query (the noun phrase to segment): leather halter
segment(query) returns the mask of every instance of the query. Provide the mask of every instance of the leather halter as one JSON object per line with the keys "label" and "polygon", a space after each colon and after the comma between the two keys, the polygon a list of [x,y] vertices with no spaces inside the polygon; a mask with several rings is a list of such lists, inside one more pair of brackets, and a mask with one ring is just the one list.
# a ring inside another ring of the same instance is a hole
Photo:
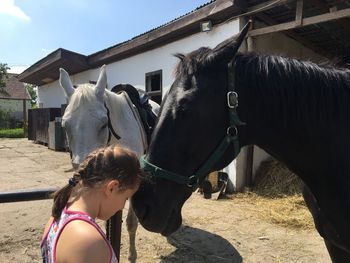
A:
{"label": "leather halter", "polygon": [[236,110],[238,106],[238,95],[235,91],[235,79],[234,70],[232,65],[233,61],[231,61],[228,65],[227,105],[229,118],[229,124],[224,137],[214,151],[208,158],[204,164],[192,175],[188,177],[164,169],[149,162],[145,159],[145,155],[140,158],[140,162],[143,169],[153,177],[166,179],[177,183],[186,185],[194,191],[199,187],[200,182],[205,176],[209,174],[213,167],[220,159],[230,145],[233,144],[234,148],[234,158],[236,158],[240,151],[237,126],[246,124],[240,121]]}
{"label": "leather halter", "polygon": [[115,131],[111,123],[110,114],[110,112],[105,102],[104,105],[107,111],[108,123],[108,130],[109,134],[108,135],[108,139],[107,144],[109,144],[111,140],[111,135],[112,133],[114,137],[118,140],[122,139],[121,138]]}

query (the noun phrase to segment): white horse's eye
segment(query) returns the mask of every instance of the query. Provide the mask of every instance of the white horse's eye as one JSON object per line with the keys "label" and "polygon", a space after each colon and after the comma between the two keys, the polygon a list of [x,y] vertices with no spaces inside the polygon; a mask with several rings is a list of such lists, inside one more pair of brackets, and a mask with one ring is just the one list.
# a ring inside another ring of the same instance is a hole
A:
{"label": "white horse's eye", "polygon": [[106,128],[107,128],[108,123],[107,125],[107,123],[105,124],[102,126],[101,126],[100,130],[102,130]]}

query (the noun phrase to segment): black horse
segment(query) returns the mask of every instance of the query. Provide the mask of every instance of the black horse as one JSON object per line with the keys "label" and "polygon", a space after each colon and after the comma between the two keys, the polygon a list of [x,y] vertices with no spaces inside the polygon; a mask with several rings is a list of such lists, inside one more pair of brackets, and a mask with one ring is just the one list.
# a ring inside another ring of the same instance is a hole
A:
{"label": "black horse", "polygon": [[289,58],[252,54],[242,54],[237,51],[247,32],[246,26],[239,35],[223,42],[213,49],[201,48],[186,55],[176,55],[180,60],[176,72],[176,78],[161,107],[160,114],[151,142],[149,151],[143,162],[145,169],[150,171],[154,176],[154,182],[142,186],[132,200],[135,211],[142,225],[148,230],[168,235],[178,229],[182,222],[181,208],[201,179],[209,171],[221,169],[230,163],[239,151],[240,147],[251,144],[257,145],[285,164],[303,180],[306,186],[304,196],[306,202],[313,216],[317,230],[324,239],[333,262],[350,262],[350,70],[328,66],[322,66]]}

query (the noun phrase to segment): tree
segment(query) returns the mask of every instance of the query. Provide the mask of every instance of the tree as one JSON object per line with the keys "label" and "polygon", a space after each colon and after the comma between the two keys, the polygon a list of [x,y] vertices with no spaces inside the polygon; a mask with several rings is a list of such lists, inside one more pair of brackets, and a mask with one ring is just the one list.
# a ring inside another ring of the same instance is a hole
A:
{"label": "tree", "polygon": [[25,86],[31,98],[31,104],[32,108],[35,108],[37,105],[37,87],[31,84],[26,84]]}
{"label": "tree", "polygon": [[8,94],[7,93],[5,89],[6,85],[6,79],[8,79],[7,70],[11,69],[6,65],[8,64],[4,63],[0,63],[0,93],[4,94]]}

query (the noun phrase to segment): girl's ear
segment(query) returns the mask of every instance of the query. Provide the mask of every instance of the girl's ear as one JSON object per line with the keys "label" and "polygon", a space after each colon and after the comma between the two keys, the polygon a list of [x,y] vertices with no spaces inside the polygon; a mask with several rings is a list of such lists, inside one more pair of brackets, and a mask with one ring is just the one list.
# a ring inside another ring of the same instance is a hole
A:
{"label": "girl's ear", "polygon": [[105,194],[108,196],[112,194],[114,190],[115,191],[118,191],[119,189],[119,181],[117,180],[112,180],[108,182],[105,186]]}

